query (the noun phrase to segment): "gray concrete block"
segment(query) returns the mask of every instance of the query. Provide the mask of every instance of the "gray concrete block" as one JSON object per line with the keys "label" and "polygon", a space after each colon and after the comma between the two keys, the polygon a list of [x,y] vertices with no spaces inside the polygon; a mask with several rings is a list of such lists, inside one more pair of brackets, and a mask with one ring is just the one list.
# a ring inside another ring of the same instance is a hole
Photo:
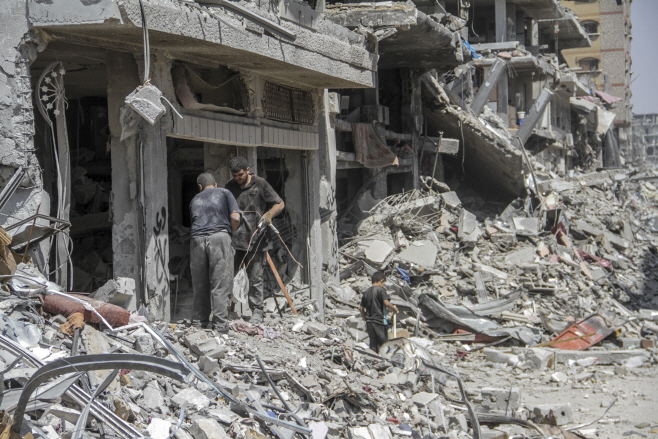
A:
{"label": "gray concrete block", "polygon": [[457,192],[450,192],[442,193],[441,196],[447,207],[453,209],[461,205],[461,201],[456,193]]}
{"label": "gray concrete block", "polygon": [[207,355],[210,353],[217,350],[221,346],[215,337],[208,334],[208,333],[200,331],[188,334],[184,338],[184,343],[191,351],[200,356]]}
{"label": "gray concrete block", "polygon": [[91,298],[122,307],[130,311],[136,311],[135,280],[131,278],[118,277],[108,281],[101,287],[90,295]]}
{"label": "gray concrete block", "polygon": [[559,426],[568,424],[574,422],[571,406],[568,402],[567,404],[549,404],[536,406],[531,411],[531,420],[536,423],[555,424]]}
{"label": "gray concrete block", "polygon": [[520,407],[522,399],[522,389],[514,386],[512,389],[496,388],[487,387],[481,389],[482,401],[482,406],[489,410],[504,411],[508,410],[511,411],[515,411]]}

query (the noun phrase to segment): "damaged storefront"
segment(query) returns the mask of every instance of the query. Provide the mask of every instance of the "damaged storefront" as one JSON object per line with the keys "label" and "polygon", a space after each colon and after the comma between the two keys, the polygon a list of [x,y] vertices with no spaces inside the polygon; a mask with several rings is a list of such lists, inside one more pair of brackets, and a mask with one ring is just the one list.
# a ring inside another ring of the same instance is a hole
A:
{"label": "damaged storefront", "polygon": [[130,307],[156,319],[170,319],[178,309],[183,317],[192,292],[189,271],[189,202],[197,191],[196,176],[205,170],[212,173],[222,187],[230,178],[228,160],[237,155],[245,156],[253,173],[269,181],[288,206],[275,223],[273,259],[286,283],[293,280],[298,293],[322,312],[322,291],[315,247],[320,241],[318,205],[320,193],[320,146],[326,144],[327,128],[322,122],[326,106],[325,87],[372,87],[374,55],[366,50],[364,38],[336,25],[308,7],[301,10],[312,18],[307,22],[294,15],[273,20],[274,9],[172,2],[104,2],[81,7],[75,0],[61,8],[38,2],[11,6],[16,38],[13,47],[5,47],[8,85],[18,98],[7,96],[5,124],[7,158],[3,174],[9,184],[2,225],[9,231],[18,220],[30,219],[19,226],[36,232],[24,257],[30,257],[65,290],[91,294],[111,279],[119,279],[134,297]]}

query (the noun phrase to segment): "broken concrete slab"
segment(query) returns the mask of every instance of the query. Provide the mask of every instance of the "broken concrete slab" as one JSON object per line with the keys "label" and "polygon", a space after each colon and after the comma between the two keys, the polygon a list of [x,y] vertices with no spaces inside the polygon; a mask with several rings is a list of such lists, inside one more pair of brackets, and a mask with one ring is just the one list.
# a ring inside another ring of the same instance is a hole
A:
{"label": "broken concrete slab", "polygon": [[170,400],[179,407],[186,405],[192,406],[196,411],[207,408],[210,404],[210,399],[194,388],[189,387],[184,389],[178,393]]}
{"label": "broken concrete slab", "polygon": [[438,394],[425,392],[418,392],[420,393],[415,393],[412,397],[412,401],[418,405],[423,406],[427,405],[430,403],[439,396]]}
{"label": "broken concrete slab", "polygon": [[625,251],[631,246],[630,242],[616,235],[611,232],[603,230],[597,227],[592,226],[584,220],[578,219],[573,223],[571,227],[572,229],[590,236],[597,236],[602,235],[606,237],[610,243],[620,250]]}
{"label": "broken concrete slab", "polygon": [[441,196],[447,208],[454,209],[461,205],[461,201],[456,193],[457,192],[452,191],[450,192],[442,193]]}
{"label": "broken concrete slab", "polygon": [[427,269],[431,269],[434,267],[438,253],[438,249],[432,241],[428,240],[420,240],[411,243],[409,247],[401,252],[397,257],[401,260]]}
{"label": "broken concrete slab", "polygon": [[389,255],[393,250],[392,246],[386,242],[381,240],[373,240],[365,252],[365,256],[367,260],[377,265],[381,265],[386,260]]}
{"label": "broken concrete slab", "polygon": [[169,432],[173,422],[157,418],[153,418],[147,428],[149,438],[154,439],[167,439],[170,434]]}
{"label": "broken concrete slab", "polygon": [[567,363],[571,360],[576,361],[593,356],[599,359],[598,360],[597,364],[606,365],[618,364],[625,360],[634,357],[642,357],[646,362],[650,357],[650,351],[643,349],[621,350],[601,350],[589,349],[585,351],[565,350],[555,349],[555,358],[558,363]]}
{"label": "broken concrete slab", "polygon": [[190,428],[190,432],[195,439],[224,439],[228,438],[225,430],[216,420],[207,418],[194,419]]}

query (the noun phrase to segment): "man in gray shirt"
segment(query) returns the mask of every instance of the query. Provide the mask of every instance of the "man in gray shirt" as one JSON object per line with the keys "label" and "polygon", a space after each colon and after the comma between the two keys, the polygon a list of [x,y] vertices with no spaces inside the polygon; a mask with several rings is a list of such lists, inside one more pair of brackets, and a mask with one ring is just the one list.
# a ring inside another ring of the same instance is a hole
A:
{"label": "man in gray shirt", "polygon": [[197,179],[200,193],[196,195],[189,205],[192,221],[190,247],[190,264],[194,294],[192,323],[206,328],[210,321],[210,311],[212,311],[212,326],[218,333],[227,333],[229,329],[228,324],[228,307],[233,285],[234,250],[232,244],[232,234],[239,227],[241,213],[236,201],[231,192],[223,188],[218,188],[214,178],[211,173],[201,173]]}

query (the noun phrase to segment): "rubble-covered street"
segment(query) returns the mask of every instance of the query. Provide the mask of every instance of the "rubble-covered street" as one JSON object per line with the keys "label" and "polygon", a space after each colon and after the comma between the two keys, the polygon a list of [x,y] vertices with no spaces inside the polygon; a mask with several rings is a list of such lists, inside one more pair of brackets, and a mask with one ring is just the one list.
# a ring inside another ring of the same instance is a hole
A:
{"label": "rubble-covered street", "polygon": [[0,0],[0,439],[574,439],[658,439],[658,187],[656,114],[632,115],[631,0],[405,0],[372,2],[324,0]]}
{"label": "rubble-covered street", "polygon": [[[358,225],[343,224],[340,230],[352,232],[341,250],[341,284],[326,284],[326,321],[318,321],[315,307],[295,297],[295,286],[290,285],[296,316],[279,293],[279,315],[271,297],[265,322],[257,326],[235,319],[227,336],[181,324],[152,322],[119,306],[128,302],[131,292],[122,282],[112,281],[90,296],[67,295],[27,263],[21,263],[6,283],[2,303],[2,349],[4,434],[10,434],[12,414],[24,412],[23,431],[46,437],[256,438],[299,434],[314,438],[459,437],[650,437],[658,432],[658,381],[654,345],[658,341],[656,211],[658,174],[624,170],[577,174],[567,180],[536,170],[543,203],[520,199],[505,207],[489,203],[468,190],[459,195],[436,181],[429,189],[389,197],[372,208]],[[400,307],[395,336],[376,353],[369,350],[364,325],[357,311],[361,293],[370,285],[369,274],[378,269],[386,270],[393,303]],[[76,366],[88,354],[99,361]]]}

